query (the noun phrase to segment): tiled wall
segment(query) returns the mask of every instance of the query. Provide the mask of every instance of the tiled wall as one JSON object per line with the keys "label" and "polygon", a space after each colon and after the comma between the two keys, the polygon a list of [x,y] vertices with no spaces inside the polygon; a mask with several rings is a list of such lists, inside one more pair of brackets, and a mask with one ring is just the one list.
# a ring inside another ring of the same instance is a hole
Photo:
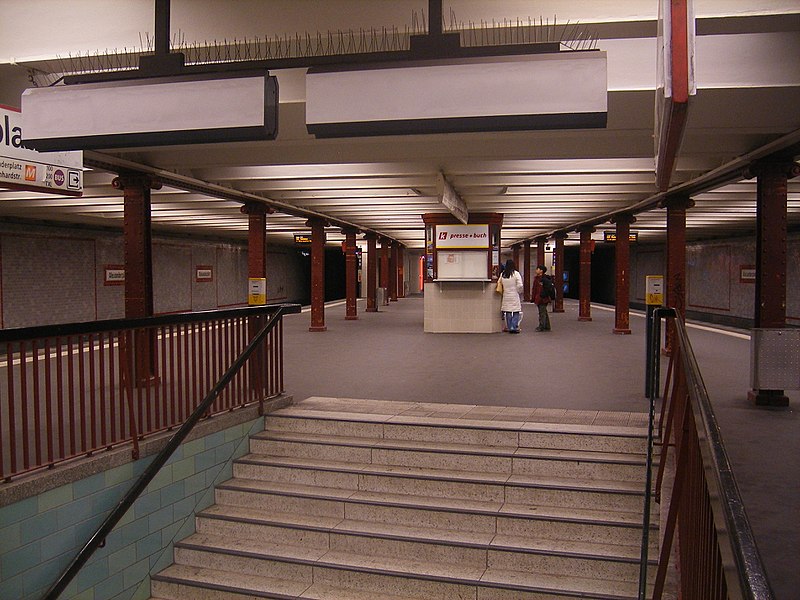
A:
{"label": "tiled wall", "polygon": [[[756,255],[755,240],[751,238],[734,238],[725,240],[718,240],[688,243],[686,249],[686,277],[687,311],[691,317],[744,326],[754,318],[755,286],[754,281],[743,281],[740,277],[742,267],[755,265]],[[631,254],[631,303],[644,302],[645,275],[664,274],[664,247],[645,246],[640,248],[634,248]],[[786,315],[788,324],[800,325],[800,235],[794,233],[787,236]]]}
{"label": "tiled wall", "polygon": [[437,282],[424,284],[424,331],[434,333],[486,333],[501,332],[503,324],[500,309],[501,302],[500,295],[494,292],[496,284],[490,282],[471,281],[467,282]]}
{"label": "tiled wall", "polygon": [[[0,327],[8,328],[120,318],[124,318],[124,285],[105,285],[105,267],[123,265],[124,253],[122,232],[39,225],[2,224],[0,226]],[[153,281],[154,309],[156,314],[216,309],[247,304],[248,252],[246,242],[230,242],[153,236]],[[267,297],[270,302],[297,301],[306,297],[308,284],[298,252],[292,247],[270,246],[267,252]],[[199,266],[211,268],[211,280],[197,280],[195,269]]]}
{"label": "tiled wall", "polygon": [[[194,513],[213,504],[213,485],[232,476],[231,460],[247,452],[249,435],[263,428],[263,417],[246,421],[184,443],[175,453],[108,537],[105,546],[98,550],[60,597],[61,599],[98,600],[143,600],[149,597],[149,575],[172,563],[172,543],[194,532]],[[4,600],[39,599],[154,457],[150,456],[46,491],[40,494],[0,508],[0,597]]]}

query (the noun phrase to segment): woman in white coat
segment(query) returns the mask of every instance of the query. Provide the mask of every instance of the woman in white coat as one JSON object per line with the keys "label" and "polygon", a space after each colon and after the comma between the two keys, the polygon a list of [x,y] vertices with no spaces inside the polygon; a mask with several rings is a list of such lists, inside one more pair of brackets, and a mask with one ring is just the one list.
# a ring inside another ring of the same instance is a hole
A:
{"label": "woman in white coat", "polygon": [[520,273],[516,270],[513,260],[507,259],[504,269],[499,280],[500,285],[502,285],[502,296],[501,309],[506,320],[506,326],[509,333],[515,334],[520,332],[519,327],[522,311],[520,295],[523,291],[523,283]]}

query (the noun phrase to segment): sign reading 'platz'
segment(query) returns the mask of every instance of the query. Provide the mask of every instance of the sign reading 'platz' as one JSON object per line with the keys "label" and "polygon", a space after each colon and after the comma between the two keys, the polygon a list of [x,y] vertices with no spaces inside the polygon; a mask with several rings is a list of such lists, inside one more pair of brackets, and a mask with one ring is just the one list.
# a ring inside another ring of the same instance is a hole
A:
{"label": "sign reading 'platz'", "polygon": [[83,190],[82,151],[40,153],[25,147],[24,142],[22,116],[19,110],[0,105],[0,187],[15,189],[56,193],[63,195],[81,195]]}

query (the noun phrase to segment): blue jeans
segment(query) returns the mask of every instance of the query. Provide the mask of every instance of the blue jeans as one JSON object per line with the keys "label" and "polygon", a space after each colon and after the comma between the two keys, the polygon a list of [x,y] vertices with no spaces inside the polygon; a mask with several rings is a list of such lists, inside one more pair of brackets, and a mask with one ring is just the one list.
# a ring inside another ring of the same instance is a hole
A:
{"label": "blue jeans", "polygon": [[521,312],[510,312],[506,311],[504,314],[506,321],[506,326],[509,331],[516,331],[519,329],[519,325],[521,314]]}

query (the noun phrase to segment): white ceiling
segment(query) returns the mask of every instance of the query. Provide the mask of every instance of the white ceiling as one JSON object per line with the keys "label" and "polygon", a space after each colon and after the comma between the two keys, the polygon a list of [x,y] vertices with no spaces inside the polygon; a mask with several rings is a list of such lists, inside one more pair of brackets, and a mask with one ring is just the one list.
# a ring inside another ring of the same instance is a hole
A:
{"label": "white ceiling", "polygon": [[[384,234],[412,248],[424,246],[423,213],[448,211],[437,198],[436,179],[441,172],[464,200],[470,212],[503,212],[502,246],[598,220],[612,211],[644,205],[659,199],[655,181],[654,114],[656,70],[656,2],[542,2],[461,0],[445,3],[445,22],[452,13],[456,28],[490,31],[493,17],[501,27],[504,19],[573,21],[598,37],[596,46],[608,55],[608,123],[605,129],[582,129],[316,139],[305,130],[305,69],[274,70],[280,82],[280,135],[274,141],[124,149],[85,153],[86,164],[141,168],[163,176],[171,184],[152,194],[154,230],[246,239],[247,219],[235,198],[263,198],[284,209],[268,216],[268,241],[291,244],[293,233],[306,232],[304,211],[333,218],[327,241],[339,242],[342,222]],[[751,234],[755,224],[755,179],[717,185],[715,174],[742,170],[751,160],[781,149],[796,161],[800,153],[800,3],[760,1],[757,12],[746,9],[747,2],[695,1],[697,20],[696,67],[697,94],[690,98],[687,124],[670,187],[690,190],[697,205],[686,214],[689,239]],[[380,3],[351,0],[311,0],[304,2],[214,3],[173,1],[172,32],[179,31],[185,45],[257,34],[247,28],[262,27],[261,37],[335,31],[366,26],[346,11],[361,7],[368,27],[411,27],[415,11],[424,13],[428,2]],[[115,174],[96,168],[86,172],[82,198],[62,198],[40,193],[0,190],[0,217],[122,227],[122,196],[109,185]],[[102,48],[124,46],[124,39],[112,46],[91,31],[76,41],[75,29],[55,40],[52,33],[37,47],[34,40],[49,33],[33,24],[35,9],[24,23],[0,44],[0,102],[13,105],[30,68],[57,73],[67,61],[54,60],[74,52],[106,52]],[[642,243],[664,240],[665,210],[641,211],[632,227]],[[789,223],[800,227],[800,181],[789,182]],[[139,31],[152,31],[152,3],[138,2],[130,20],[144,19]],[[98,32],[111,18],[96,10],[88,16]],[[607,222],[598,226],[597,239],[614,226]]]}

